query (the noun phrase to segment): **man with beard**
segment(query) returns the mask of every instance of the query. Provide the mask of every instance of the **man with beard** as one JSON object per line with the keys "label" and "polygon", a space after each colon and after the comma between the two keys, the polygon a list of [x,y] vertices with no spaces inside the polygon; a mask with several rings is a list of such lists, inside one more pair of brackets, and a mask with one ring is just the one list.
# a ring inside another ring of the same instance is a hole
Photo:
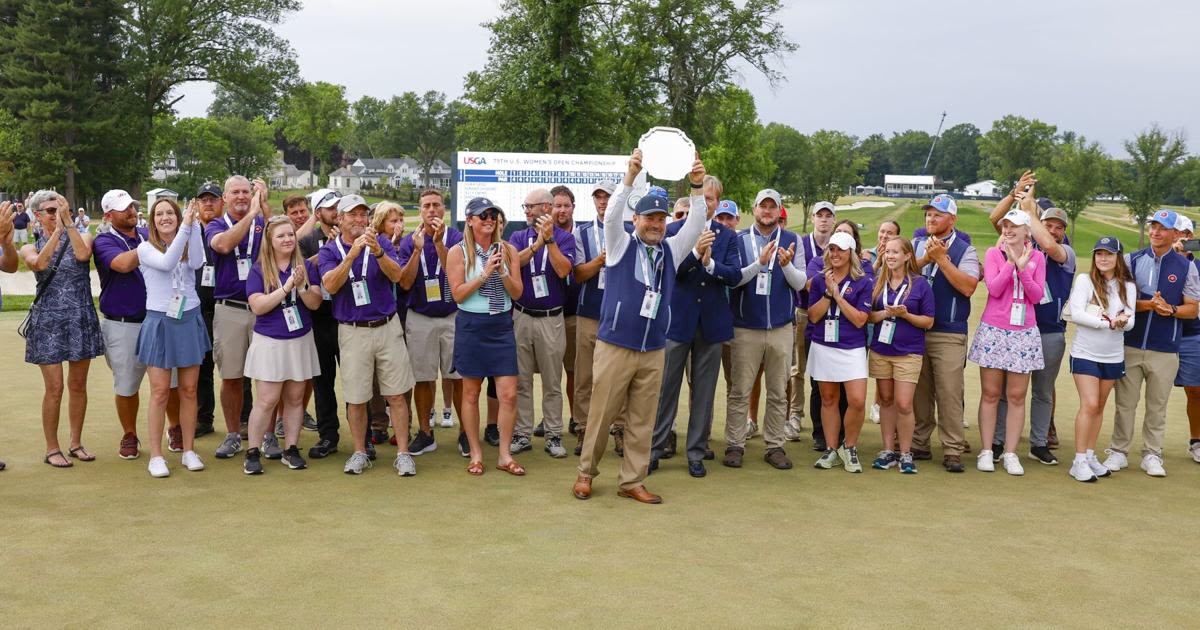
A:
{"label": "man with beard", "polygon": [[[314,341],[317,349],[321,373],[313,379],[316,419],[313,427],[318,433],[318,441],[308,452],[310,458],[317,460],[338,452],[339,434],[338,403],[335,389],[336,375],[340,357],[337,321],[333,318],[332,298],[327,291],[322,290],[323,304],[316,310],[311,312],[313,325]],[[314,215],[317,219],[316,228],[298,242],[303,257],[316,264],[321,249],[339,235],[337,206],[341,195],[330,189],[319,189],[309,196]]]}

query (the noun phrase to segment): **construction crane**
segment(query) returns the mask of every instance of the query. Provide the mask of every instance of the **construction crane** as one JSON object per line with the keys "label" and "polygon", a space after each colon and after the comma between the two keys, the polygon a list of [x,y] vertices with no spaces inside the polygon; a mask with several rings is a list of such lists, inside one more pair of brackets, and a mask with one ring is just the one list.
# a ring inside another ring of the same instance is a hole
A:
{"label": "construction crane", "polygon": [[938,141],[947,113],[943,110],[937,131],[935,135],[926,159],[920,173],[921,175],[925,175],[929,165],[932,155]]}

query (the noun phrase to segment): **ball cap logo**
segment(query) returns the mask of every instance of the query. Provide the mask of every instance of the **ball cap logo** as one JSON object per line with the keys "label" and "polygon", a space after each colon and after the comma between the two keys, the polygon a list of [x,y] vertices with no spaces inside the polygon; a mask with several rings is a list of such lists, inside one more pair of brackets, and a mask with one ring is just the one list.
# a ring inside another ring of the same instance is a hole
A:
{"label": "ball cap logo", "polygon": [[1167,278],[1170,283],[1173,283],[1177,282],[1178,278],[1175,274],[1169,274]]}
{"label": "ball cap logo", "polygon": [[1111,241],[1112,240],[1108,237],[1104,237],[1101,241],[1101,243],[1105,244],[1109,244]]}

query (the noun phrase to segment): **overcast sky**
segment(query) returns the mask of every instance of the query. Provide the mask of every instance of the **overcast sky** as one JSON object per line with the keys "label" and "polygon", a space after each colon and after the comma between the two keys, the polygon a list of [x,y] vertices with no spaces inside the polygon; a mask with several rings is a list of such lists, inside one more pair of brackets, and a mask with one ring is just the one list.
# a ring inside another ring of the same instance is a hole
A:
{"label": "overcast sky", "polygon": [[[760,75],[746,73],[739,81],[755,95],[761,122],[784,122],[806,133],[826,127],[859,135],[917,129],[935,132],[941,111],[947,110],[946,127],[968,121],[986,131],[993,120],[1009,112],[1039,119],[1097,140],[1109,151],[1122,156],[1121,142],[1156,121],[1165,128],[1200,133],[1200,3],[1187,0],[1008,0],[786,0],[781,19],[798,50],[777,63],[788,79],[773,90]],[[498,14],[498,0],[305,0],[304,8],[278,28],[296,49],[302,79],[345,84],[350,101],[368,93],[382,98],[406,91],[440,90],[455,98],[462,94],[462,76],[485,65],[489,32],[480,24]],[[191,85],[176,108],[183,116],[202,116],[211,98],[210,88]],[[1190,152],[1200,152],[1200,137],[1190,137]]]}

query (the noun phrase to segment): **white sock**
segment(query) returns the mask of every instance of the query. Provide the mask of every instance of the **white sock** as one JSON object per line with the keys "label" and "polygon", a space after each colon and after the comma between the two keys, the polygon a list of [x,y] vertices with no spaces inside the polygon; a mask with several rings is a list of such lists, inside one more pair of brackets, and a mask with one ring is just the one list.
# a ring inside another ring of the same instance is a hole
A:
{"label": "white sock", "polygon": [[1086,463],[1088,459],[1088,456],[1082,453],[1076,453],[1074,461],[1076,463]]}
{"label": "white sock", "polygon": [[1094,450],[1092,449],[1087,449],[1086,452],[1086,458],[1091,459],[1095,458]]}

